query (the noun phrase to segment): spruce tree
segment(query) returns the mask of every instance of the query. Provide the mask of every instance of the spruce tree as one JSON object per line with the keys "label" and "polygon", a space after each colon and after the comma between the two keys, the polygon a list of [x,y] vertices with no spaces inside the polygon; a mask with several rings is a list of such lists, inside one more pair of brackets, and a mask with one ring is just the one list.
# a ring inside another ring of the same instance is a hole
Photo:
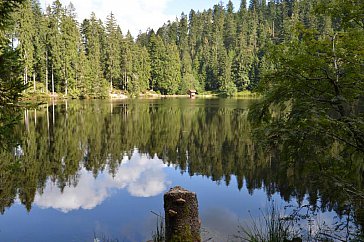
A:
{"label": "spruce tree", "polygon": [[0,20],[0,148],[6,148],[10,142],[9,136],[10,138],[13,133],[12,127],[17,120],[16,109],[17,104],[24,86],[21,77],[23,73],[21,69],[19,52],[13,49],[9,40],[8,36],[14,29],[13,25],[14,23],[13,14],[17,11],[19,6],[22,4],[23,0],[0,0],[0,11],[1,15]]}
{"label": "spruce tree", "polygon": [[95,97],[100,96],[105,96],[107,88],[105,84],[106,80],[104,79],[103,72],[102,64],[103,58],[101,49],[102,45],[101,41],[103,37],[99,35],[101,34],[102,26],[99,20],[97,20],[95,13],[92,13],[90,19],[83,20],[82,27],[82,32],[84,40],[86,55],[88,59],[90,74],[90,84],[88,94]]}
{"label": "spruce tree", "polygon": [[56,0],[52,5],[52,6],[47,8],[48,22],[48,34],[47,39],[49,51],[48,52],[48,56],[51,75],[51,89],[53,96],[57,92],[61,92],[62,70],[63,65],[62,58],[62,51],[64,48],[62,45],[62,37],[60,32],[61,26],[61,19],[64,13],[64,9],[61,4],[59,0]]}
{"label": "spruce tree", "polygon": [[61,35],[61,45],[62,53],[61,51],[62,67],[62,85],[61,89],[67,97],[70,89],[72,96],[78,96],[78,91],[76,85],[76,63],[78,54],[78,50],[80,39],[80,35],[78,29],[78,25],[75,19],[75,12],[74,8],[71,3],[65,10],[62,15],[60,27]]}
{"label": "spruce tree", "polygon": [[162,78],[158,83],[158,88],[161,92],[163,94],[177,94],[179,90],[179,88],[181,84],[181,66],[178,48],[176,44],[172,43],[171,44],[167,44],[166,49],[168,50],[163,57],[163,65],[164,65]]}
{"label": "spruce tree", "polygon": [[235,20],[235,18],[233,10],[234,10],[233,3],[229,0],[229,1],[226,8],[226,15],[224,25],[224,40],[225,48],[229,51],[234,49],[235,48],[236,36],[236,32],[237,28]]}
{"label": "spruce tree", "polygon": [[131,82],[129,83],[128,90],[131,94],[136,95],[140,94],[139,93],[147,91],[149,88],[150,73],[151,69],[150,64],[150,59],[148,51],[146,47],[138,45],[135,45],[133,55],[139,57],[133,59],[133,69],[132,73]]}
{"label": "spruce tree", "polygon": [[121,59],[120,52],[121,54],[121,40],[118,33],[119,30],[113,13],[111,12],[108,16],[106,22],[106,42],[108,43],[105,50],[106,54],[106,63],[107,67],[106,72],[106,76],[110,83],[110,92],[112,92],[113,86],[113,82],[118,79],[120,75]]}
{"label": "spruce tree", "polygon": [[155,35],[154,31],[149,32],[149,44],[148,49],[151,60],[151,77],[150,86],[153,90],[157,91],[158,89],[159,83],[163,81],[164,58],[165,52],[165,48],[162,39],[158,36]]}
{"label": "spruce tree", "polygon": [[22,5],[17,14],[18,26],[17,30],[19,43],[18,46],[21,54],[23,66],[23,78],[24,84],[28,84],[29,80],[29,77],[32,77],[34,70],[35,61],[34,58],[34,46],[33,42],[35,37],[36,32],[35,27],[35,21],[32,8],[32,4],[30,0],[26,0]]}
{"label": "spruce tree", "polygon": [[[38,0],[32,0],[32,8],[34,19],[35,19],[34,24],[35,34],[33,39],[34,51],[34,66],[33,81],[35,80],[41,82],[45,79],[46,65],[45,54],[44,56],[46,46],[45,43],[45,35],[46,29],[44,16],[40,7],[40,4]],[[34,91],[36,91],[36,84],[34,81],[33,86]],[[46,91],[43,85],[42,92],[46,92]]]}
{"label": "spruce tree", "polygon": [[121,54],[121,77],[122,81],[121,84],[121,88],[122,90],[126,90],[128,89],[128,85],[132,77],[133,65],[134,58],[135,58],[133,54],[134,50],[134,42],[133,37],[132,37],[130,32],[128,31],[124,39],[122,39]]}

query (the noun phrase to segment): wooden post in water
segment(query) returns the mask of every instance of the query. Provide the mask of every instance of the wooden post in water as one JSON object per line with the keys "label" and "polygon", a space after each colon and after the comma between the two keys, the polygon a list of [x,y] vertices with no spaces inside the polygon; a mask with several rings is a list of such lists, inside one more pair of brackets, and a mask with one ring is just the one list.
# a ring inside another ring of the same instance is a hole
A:
{"label": "wooden post in water", "polygon": [[165,236],[166,242],[178,241],[189,242],[201,242],[200,232],[200,228],[201,224],[199,218],[198,207],[198,203],[196,193],[191,192],[181,187],[176,186],[164,194],[165,225]]}

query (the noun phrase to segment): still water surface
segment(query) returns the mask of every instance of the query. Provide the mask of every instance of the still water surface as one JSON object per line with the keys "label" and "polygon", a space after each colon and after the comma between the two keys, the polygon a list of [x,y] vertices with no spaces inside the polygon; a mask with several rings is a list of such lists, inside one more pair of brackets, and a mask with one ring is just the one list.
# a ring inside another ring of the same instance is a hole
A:
{"label": "still water surface", "polygon": [[[179,185],[197,193],[204,237],[220,241],[232,241],[237,232],[239,224],[244,224],[261,215],[260,209],[267,208],[272,200],[281,207],[307,202],[307,189],[299,178],[289,180],[291,171],[282,172],[264,155],[265,151],[256,149],[250,133],[251,127],[246,118],[248,107],[254,101],[234,99],[158,99],[152,100],[102,101],[71,101],[45,104],[38,108],[24,111],[22,119],[12,135],[17,144],[12,149],[0,152],[1,169],[0,206],[0,241],[93,241],[94,235],[122,241],[146,241],[152,238],[152,233],[156,228],[157,216],[152,213],[163,213],[163,193],[171,187]],[[331,222],[333,213],[327,212],[322,214],[321,219]]]}

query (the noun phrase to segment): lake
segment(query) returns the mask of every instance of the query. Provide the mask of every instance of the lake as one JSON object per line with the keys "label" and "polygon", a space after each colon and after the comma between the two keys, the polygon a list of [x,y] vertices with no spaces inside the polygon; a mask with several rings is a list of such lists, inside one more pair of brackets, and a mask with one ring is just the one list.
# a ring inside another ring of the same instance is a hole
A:
{"label": "lake", "polygon": [[[341,212],[337,196],[326,185],[325,189],[309,178],[307,169],[285,165],[274,160],[268,151],[259,148],[259,141],[252,138],[251,125],[247,120],[248,107],[254,100],[238,99],[197,99],[178,98],[174,99],[149,99],[114,101],[106,100],[67,101],[49,102],[34,109],[23,110],[20,120],[11,136],[12,145],[8,149],[0,151],[0,241],[93,241],[94,237],[122,241],[148,241],[157,226],[158,213],[163,216],[163,193],[173,186],[179,185],[197,193],[203,237],[218,241],[234,241],[240,226],[248,224],[257,219],[274,203],[283,211],[286,206],[291,212],[294,206],[305,205],[313,207],[319,216],[320,223],[334,224],[339,219],[335,216]],[[318,226],[310,225],[313,230]]]}

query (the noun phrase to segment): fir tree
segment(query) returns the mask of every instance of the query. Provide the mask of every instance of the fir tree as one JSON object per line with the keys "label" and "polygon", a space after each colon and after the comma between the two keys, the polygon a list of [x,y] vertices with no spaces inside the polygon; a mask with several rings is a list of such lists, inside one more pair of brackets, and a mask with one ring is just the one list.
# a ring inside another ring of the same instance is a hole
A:
{"label": "fir tree", "polygon": [[107,18],[106,25],[106,41],[107,43],[105,53],[106,51],[106,63],[107,67],[106,72],[106,76],[110,83],[110,92],[112,92],[113,86],[113,82],[119,78],[120,74],[121,56],[120,57],[121,49],[120,45],[121,41],[119,34],[120,30],[117,25],[116,20],[112,11]]}
{"label": "fir tree", "polygon": [[75,12],[74,8],[71,3],[65,10],[62,16],[60,28],[61,34],[61,45],[62,53],[61,51],[62,67],[62,80],[61,89],[67,97],[69,90],[71,90],[71,95],[78,96],[78,91],[76,88],[76,63],[78,54],[78,50],[80,39],[77,23],[75,19]]}
{"label": "fir tree", "polygon": [[82,32],[84,40],[86,55],[88,59],[90,74],[90,80],[91,78],[88,94],[92,96],[102,96],[106,95],[106,88],[102,65],[103,58],[101,49],[102,43],[101,44],[102,37],[100,34],[102,27],[99,22],[96,18],[96,16],[93,12],[90,19],[84,20],[82,27]]}
{"label": "fir tree", "polygon": [[33,75],[35,62],[34,59],[34,46],[33,41],[35,37],[36,30],[35,29],[35,21],[32,8],[32,4],[30,0],[26,0],[22,5],[17,15],[18,19],[18,30],[17,28],[19,43],[18,47],[21,54],[23,65],[23,78],[24,84],[28,84],[29,80],[28,79]]}

